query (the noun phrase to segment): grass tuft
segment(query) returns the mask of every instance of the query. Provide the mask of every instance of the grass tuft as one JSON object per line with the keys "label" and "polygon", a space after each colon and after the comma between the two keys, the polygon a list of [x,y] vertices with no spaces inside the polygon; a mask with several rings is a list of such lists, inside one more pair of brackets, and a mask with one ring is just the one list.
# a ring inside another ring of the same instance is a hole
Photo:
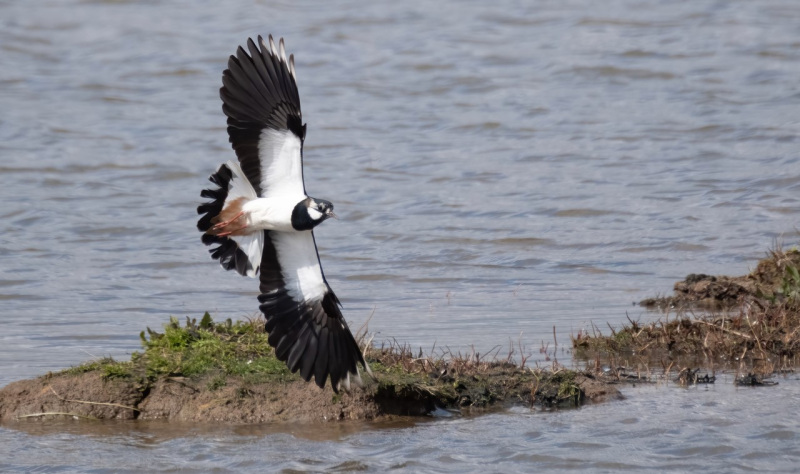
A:
{"label": "grass tuft", "polygon": [[213,372],[226,376],[240,376],[254,382],[270,379],[288,379],[294,377],[283,362],[278,360],[268,342],[263,319],[232,323],[229,319],[222,323],[214,323],[206,312],[198,325],[196,320],[187,318],[185,324],[181,325],[177,319],[173,318],[165,325],[163,334],[147,329],[150,338],[143,337],[144,352],[140,356],[144,363],[148,377],[169,376],[202,376]]}
{"label": "grass tuft", "polygon": [[[531,404],[538,402],[551,407],[576,406],[583,402],[584,392],[576,381],[576,373],[559,367],[553,362],[553,370],[525,368],[525,351],[520,341],[519,346],[521,363],[514,362],[515,345],[511,343],[508,356],[498,357],[499,348],[484,354],[474,352],[453,354],[449,349],[439,349],[438,353],[427,354],[393,342],[376,347],[364,342],[363,336],[360,342],[375,378],[363,374],[365,393],[377,400],[389,414],[424,414],[437,407],[482,409],[502,402]],[[233,323],[230,319],[216,324],[207,312],[200,320],[187,318],[183,324],[173,316],[160,332],[147,328],[141,333],[142,351],[133,353],[129,362],[119,362],[106,358],[68,369],[64,373],[71,374],[98,371],[106,378],[128,378],[145,394],[159,379],[183,379],[198,390],[231,392],[231,387],[244,398],[256,384],[282,384],[300,380],[299,375],[291,373],[285,364],[276,358],[265,333],[263,318]],[[331,403],[340,403],[343,395],[333,395]],[[310,392],[317,389],[309,385]]]}
{"label": "grass tuft", "polygon": [[225,378],[230,376],[241,377],[245,382],[256,383],[274,380],[289,380],[297,377],[290,372],[284,363],[275,358],[273,349],[269,346],[262,319],[251,320],[233,323],[230,319],[216,324],[206,312],[199,322],[187,317],[185,324],[181,325],[177,318],[171,317],[161,333],[148,328],[140,334],[143,350],[132,354],[130,361],[119,362],[111,358],[105,358],[85,363],[61,372],[68,374],[77,374],[99,370],[105,378],[139,378],[143,384],[164,376],[202,377],[207,375],[212,377],[208,389],[215,389],[225,386]]}
{"label": "grass tuft", "polygon": [[[676,283],[675,297],[659,299],[667,302],[669,307],[680,308],[679,302],[707,302],[712,298],[720,303],[716,311],[706,311],[698,315],[682,313],[671,319],[668,314],[662,319],[643,325],[633,320],[607,335],[593,326],[592,333],[580,332],[571,339],[576,358],[612,366],[633,361],[638,365],[646,368],[659,363],[665,367],[677,366],[687,370],[687,366],[726,367],[763,374],[795,367],[800,358],[800,251],[793,249],[786,251],[777,248],[770,251],[767,258],[760,261],[753,272],[742,277],[715,277],[707,275],[690,275],[682,282]],[[734,300],[728,299],[732,294],[737,296]]]}

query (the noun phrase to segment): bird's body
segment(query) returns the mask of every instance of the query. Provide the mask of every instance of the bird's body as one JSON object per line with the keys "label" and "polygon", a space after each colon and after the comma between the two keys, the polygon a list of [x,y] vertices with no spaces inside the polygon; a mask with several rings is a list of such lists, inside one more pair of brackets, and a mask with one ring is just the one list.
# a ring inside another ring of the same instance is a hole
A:
{"label": "bird's body", "polygon": [[[309,230],[322,221],[323,214],[318,208],[319,201],[314,200],[306,202],[310,198],[301,192],[288,192],[282,195],[278,194],[271,197],[257,197],[236,163],[229,162],[224,165],[231,170],[233,175],[228,195],[220,213],[210,221],[214,224],[208,231],[210,234],[222,236],[241,236],[264,230],[272,230],[286,232]],[[237,184],[246,190],[243,194],[237,193]],[[309,222],[314,224],[309,228]]]}
{"label": "bird's body", "polygon": [[287,60],[282,38],[277,48],[270,35],[269,45],[259,37],[260,50],[252,40],[246,42],[250,55],[240,47],[223,74],[223,86],[220,91],[224,112],[228,117],[228,134],[239,161],[223,164],[209,179],[219,187],[205,190],[200,195],[213,199],[197,208],[202,216],[197,224],[206,245],[219,245],[209,251],[226,270],[234,269],[240,274],[254,277],[260,273],[260,308],[265,316],[269,343],[275,348],[276,356],[308,381],[312,375],[321,388],[329,376],[335,392],[342,384],[348,388],[352,376],[359,378],[358,364],[369,370],[339,308],[339,301],[326,281],[320,265],[313,229],[325,220],[334,216],[331,202],[309,197],[305,191],[302,166],[302,152],[306,129],[303,124],[292,56]]}

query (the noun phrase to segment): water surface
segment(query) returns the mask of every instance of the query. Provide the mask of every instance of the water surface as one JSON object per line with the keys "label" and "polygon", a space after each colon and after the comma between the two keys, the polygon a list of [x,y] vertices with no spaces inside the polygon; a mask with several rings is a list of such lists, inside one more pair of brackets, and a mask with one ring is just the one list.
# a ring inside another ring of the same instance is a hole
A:
{"label": "water surface", "polygon": [[[272,33],[284,37],[295,56],[307,135],[305,154],[306,187],[312,195],[333,201],[342,220],[325,223],[316,233],[326,276],[344,304],[346,318],[357,329],[367,320],[376,337],[419,346],[483,352],[512,340],[525,342],[531,363],[544,363],[537,347],[557,330],[561,345],[579,328],[655,317],[630,303],[669,290],[688,273],[742,274],[777,240],[796,243],[800,219],[798,146],[800,91],[800,7],[794,1],[672,2],[643,1],[465,2],[366,4],[359,2],[131,2],[44,0],[31,9],[29,2],[0,1],[0,299],[4,308],[0,338],[0,384],[67,367],[95,356],[125,357],[139,347],[138,334],[146,325],[158,329],[170,315],[198,317],[207,310],[218,319],[255,316],[257,283],[223,271],[208,258],[195,229],[195,209],[208,174],[231,157],[217,91],[228,55],[249,36]],[[484,457],[521,466],[539,462],[525,454],[545,441],[566,446],[546,468],[614,470],[625,464],[612,448],[594,449],[569,436],[569,430],[603,433],[603,417],[622,417],[623,404],[555,414],[514,413],[420,424],[399,431],[371,429],[307,445],[331,458],[307,466],[293,446],[303,437],[257,433],[243,440],[235,429],[199,435],[213,451],[237,454],[193,458],[194,435],[152,438],[162,469],[256,468],[265,444],[284,467],[315,470],[355,461],[380,469],[421,458],[431,470],[472,463],[480,432],[499,423],[510,448],[496,442],[481,444]],[[104,440],[67,431],[33,436],[4,430],[0,459],[22,443],[48,444],[52,456],[39,467],[58,469],[66,449],[76,456],[65,465],[114,469],[82,458],[100,443],[109,459],[123,457],[135,468],[136,429]],[[667,441],[646,422],[615,425],[619,445],[640,441],[641,457],[663,443],[687,450],[692,444],[692,424],[677,424]],[[406,437],[445,440],[442,455],[369,451],[369,446]],[[773,416],[797,407],[788,382],[771,391]],[[765,440],[755,448],[770,459],[797,455]],[[597,464],[564,464],[570,452],[597,453]],[[778,422],[763,421],[740,405],[761,434]],[[749,435],[733,431],[728,446],[749,446]],[[698,454],[692,458],[694,468],[713,469],[718,465]],[[652,461],[662,468],[689,469],[665,456]],[[667,417],[684,414],[658,394]],[[633,392],[629,402],[643,406],[653,397]]]}

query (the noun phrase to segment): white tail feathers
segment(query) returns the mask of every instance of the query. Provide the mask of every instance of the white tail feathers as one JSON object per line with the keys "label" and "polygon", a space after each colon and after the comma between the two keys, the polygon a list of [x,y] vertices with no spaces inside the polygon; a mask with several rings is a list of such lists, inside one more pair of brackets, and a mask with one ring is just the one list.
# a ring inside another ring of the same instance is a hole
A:
{"label": "white tail feathers", "polygon": [[[230,237],[247,256],[252,268],[247,271],[247,277],[255,278],[260,266],[264,241],[264,235],[263,231],[258,231],[243,235],[231,235]],[[233,161],[227,161],[226,166],[232,171],[232,177],[229,183],[228,194],[225,200],[224,208],[235,201],[243,198],[247,201],[259,198],[249,181],[244,174],[239,164]]]}
{"label": "white tail feathers", "polygon": [[225,164],[232,171],[232,177],[229,185],[228,194],[226,198],[226,204],[240,198],[245,198],[248,200],[257,199],[258,197],[255,191],[250,183],[247,179],[239,164],[230,160]]}

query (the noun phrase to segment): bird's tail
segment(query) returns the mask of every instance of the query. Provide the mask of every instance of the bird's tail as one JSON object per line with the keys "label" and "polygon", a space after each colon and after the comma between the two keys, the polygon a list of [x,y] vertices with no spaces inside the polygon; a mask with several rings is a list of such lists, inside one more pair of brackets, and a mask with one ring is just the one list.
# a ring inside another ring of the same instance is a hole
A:
{"label": "bird's tail", "polygon": [[218,223],[237,219],[244,203],[257,197],[256,193],[242,171],[238,163],[227,161],[208,179],[219,187],[215,189],[206,189],[201,192],[201,197],[213,199],[199,206],[197,211],[201,216],[196,227],[203,233],[202,240],[205,245],[219,245],[208,250],[213,258],[219,260],[222,267],[227,270],[235,269],[239,274],[254,277],[260,267],[264,236],[262,231],[239,235],[221,235]]}

